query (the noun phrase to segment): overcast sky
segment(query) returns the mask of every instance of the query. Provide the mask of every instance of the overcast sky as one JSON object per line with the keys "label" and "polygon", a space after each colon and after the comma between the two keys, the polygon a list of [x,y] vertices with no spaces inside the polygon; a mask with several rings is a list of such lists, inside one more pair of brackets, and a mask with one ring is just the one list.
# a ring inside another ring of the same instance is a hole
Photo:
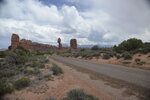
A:
{"label": "overcast sky", "polygon": [[22,38],[30,39],[35,42],[45,43],[50,44],[57,44],[58,37],[60,37],[63,43],[69,44],[69,40],[72,38],[77,38],[78,44],[83,45],[95,44],[104,45],[112,45],[117,44],[126,39],[135,37],[141,39],[145,42],[150,42],[150,0],[0,0],[0,48],[7,48],[10,43],[10,38],[12,33],[17,33]]}

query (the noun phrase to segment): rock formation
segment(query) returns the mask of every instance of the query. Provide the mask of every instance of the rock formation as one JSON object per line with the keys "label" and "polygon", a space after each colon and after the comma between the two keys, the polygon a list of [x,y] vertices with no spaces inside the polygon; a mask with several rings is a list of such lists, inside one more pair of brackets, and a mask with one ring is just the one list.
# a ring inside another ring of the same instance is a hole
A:
{"label": "rock formation", "polygon": [[73,49],[77,49],[77,40],[75,39],[71,39],[70,42],[70,48]]}
{"label": "rock formation", "polygon": [[9,49],[13,50],[17,48],[19,44],[19,36],[16,34],[12,34],[11,41],[11,46],[9,46]]}
{"label": "rock formation", "polygon": [[30,41],[32,40],[27,40],[25,39],[19,40],[19,36],[17,34],[13,34],[11,38],[11,46],[9,46],[9,49],[12,50],[16,49],[18,46],[21,46],[31,51],[36,50],[53,50],[58,49],[56,47],[51,45],[38,43],[34,42]]}
{"label": "rock formation", "polygon": [[58,49],[62,49],[61,39],[59,37],[57,43],[58,41]]}

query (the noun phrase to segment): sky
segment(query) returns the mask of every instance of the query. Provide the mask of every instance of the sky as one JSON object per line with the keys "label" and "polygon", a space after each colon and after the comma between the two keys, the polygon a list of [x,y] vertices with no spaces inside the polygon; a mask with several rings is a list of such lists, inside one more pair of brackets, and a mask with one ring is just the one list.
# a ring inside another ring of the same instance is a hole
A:
{"label": "sky", "polygon": [[150,42],[150,0],[0,0],[0,48],[6,48],[10,45],[12,32],[13,33],[19,34],[20,38],[23,38],[31,40],[34,42],[38,42],[48,44],[57,45],[57,40],[60,36],[63,44],[68,44],[69,46],[70,39],[75,38],[77,39],[79,45],[114,45],[119,43],[124,40],[131,38],[136,38],[141,39],[145,42]]}

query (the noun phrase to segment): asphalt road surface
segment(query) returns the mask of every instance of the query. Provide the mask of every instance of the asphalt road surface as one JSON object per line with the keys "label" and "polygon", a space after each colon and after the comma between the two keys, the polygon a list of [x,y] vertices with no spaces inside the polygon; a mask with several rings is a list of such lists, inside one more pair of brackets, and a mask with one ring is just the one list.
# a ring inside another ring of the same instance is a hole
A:
{"label": "asphalt road surface", "polygon": [[117,79],[125,81],[129,83],[132,83],[143,87],[150,88],[150,71],[146,70],[139,69],[135,68],[131,68],[118,65],[108,64],[107,64],[96,62],[84,60],[73,58],[62,57],[60,56],[54,55],[50,58],[52,58],[59,61],[70,64],[76,66],[83,68],[85,68],[89,70],[94,71],[107,76]]}

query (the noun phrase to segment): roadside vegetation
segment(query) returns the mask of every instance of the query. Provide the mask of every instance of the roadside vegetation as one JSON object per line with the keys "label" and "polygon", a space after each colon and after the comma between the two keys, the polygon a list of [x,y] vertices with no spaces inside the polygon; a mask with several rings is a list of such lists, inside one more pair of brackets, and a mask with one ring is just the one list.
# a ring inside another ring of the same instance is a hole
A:
{"label": "roadside vegetation", "polygon": [[[68,92],[66,97],[59,99],[62,100],[100,100],[98,98],[92,95],[88,94],[82,89],[73,89]],[[46,99],[44,100],[59,100],[57,98],[51,97]]]}
{"label": "roadside vegetation", "polygon": [[[53,76],[63,74],[63,72],[61,68],[55,64],[53,64],[53,67],[48,69],[49,72],[43,74],[42,70],[46,69],[44,65],[50,63],[47,57],[45,54],[51,55],[52,53],[53,52],[45,51],[37,51],[31,52],[22,47],[18,47],[17,49],[10,51],[0,51],[0,97],[1,97],[8,93],[11,93],[16,90],[20,90],[34,84],[36,80],[42,80],[44,81],[53,80]],[[31,79],[34,75],[35,79]]]}
{"label": "roadside vegetation", "polygon": [[[56,54],[59,55],[66,57],[74,57],[78,58],[87,59],[89,60],[94,58],[94,59],[111,60],[111,58],[115,59],[119,61],[119,60],[123,63],[121,64],[132,64],[140,66],[143,65],[147,64],[147,62],[145,61],[140,60],[140,61],[136,61],[134,60],[138,58],[140,59],[141,54],[142,55],[148,55],[150,52],[150,43],[144,42],[146,43],[142,42],[142,40],[134,38],[132,38],[127,40],[126,40],[117,45],[113,46],[114,47],[104,48],[103,46],[103,48],[96,45],[90,48],[80,48],[75,52],[71,52],[71,50],[69,50],[66,52],[60,52]],[[139,56],[139,57],[134,58],[134,54],[135,55],[138,54]],[[144,59],[146,59],[150,58],[148,57],[146,58]],[[132,63],[130,62],[131,61],[132,61]],[[130,60],[129,62],[128,60],[129,60]]]}

